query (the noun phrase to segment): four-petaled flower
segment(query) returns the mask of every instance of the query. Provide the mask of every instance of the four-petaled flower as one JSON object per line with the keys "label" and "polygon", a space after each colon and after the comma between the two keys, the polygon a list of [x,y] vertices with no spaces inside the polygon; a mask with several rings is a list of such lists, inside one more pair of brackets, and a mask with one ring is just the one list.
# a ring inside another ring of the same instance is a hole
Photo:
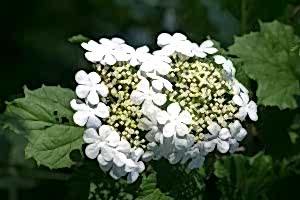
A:
{"label": "four-petaled flower", "polygon": [[239,142],[240,142],[246,137],[247,133],[247,132],[242,126],[238,120],[236,120],[236,121],[230,124],[229,125],[230,132],[232,136],[229,140],[230,147],[229,151],[230,153],[234,153],[238,148],[239,146]]}
{"label": "four-petaled flower", "polygon": [[148,80],[144,78],[138,83],[137,88],[137,90],[134,90],[131,94],[130,98],[135,105],[139,105],[145,102],[143,105],[144,107],[143,110],[148,108],[144,106],[146,106],[151,105],[154,103],[157,105],[161,106],[162,105],[166,102],[166,95],[161,93],[156,93],[150,86],[150,84]]}
{"label": "four-petaled flower", "polygon": [[252,121],[256,121],[258,120],[257,111],[257,106],[255,102],[254,101],[250,101],[249,103],[249,97],[247,93],[245,93],[241,92],[240,95],[234,95],[233,99],[232,99],[234,103],[240,106],[238,113],[236,115],[237,118],[243,121],[246,118],[247,114]]}
{"label": "four-petaled flower", "polygon": [[71,107],[75,110],[78,111],[73,115],[73,119],[76,124],[80,126],[84,126],[85,125],[89,128],[97,128],[101,126],[101,120],[97,117],[104,118],[108,118],[109,116],[109,110],[107,106],[103,103],[99,103],[98,105],[92,106],[88,104],[86,104],[78,100],[73,99],[70,103]]}
{"label": "four-petaled flower", "polygon": [[167,107],[167,111],[162,111],[157,114],[157,119],[159,123],[164,125],[163,131],[163,135],[168,138],[173,136],[176,134],[179,136],[185,136],[189,131],[187,125],[191,123],[192,122],[192,118],[189,112],[185,110],[181,112],[181,109],[178,103],[172,103]]}
{"label": "four-petaled flower", "polygon": [[125,166],[125,171],[128,172],[127,179],[128,182],[131,183],[135,182],[137,179],[140,173],[141,173],[145,170],[145,166],[143,162],[139,160],[144,153],[144,151],[142,148],[138,148],[129,154],[129,159],[127,159]]}
{"label": "four-petaled flower", "polygon": [[205,41],[201,44],[199,45],[195,43],[191,43],[190,47],[191,49],[192,55],[195,55],[197,57],[204,58],[208,55],[206,54],[214,54],[218,51],[217,48],[213,47],[214,44],[213,43],[211,40],[207,40]]}
{"label": "four-petaled flower", "polygon": [[92,72],[88,74],[84,71],[82,70],[78,72],[77,72],[75,76],[75,81],[79,84],[76,88],[76,94],[79,98],[84,99],[86,98],[89,103],[93,105],[95,105],[99,103],[99,94],[103,97],[107,97],[107,96],[109,92],[107,86],[102,83],[100,83],[101,79],[99,75],[95,72]]}
{"label": "four-petaled flower", "polygon": [[135,49],[132,47],[128,47],[128,52],[130,56],[129,63],[130,65],[135,66],[142,64],[145,61],[150,59],[152,55],[152,54],[149,53],[149,48],[147,46],[143,46],[136,49]]}
{"label": "four-petaled flower", "polygon": [[211,123],[207,128],[211,135],[208,135],[207,141],[204,142],[204,147],[206,152],[212,152],[215,148],[217,146],[218,151],[222,153],[226,153],[229,150],[230,146],[228,140],[231,136],[230,131],[226,128],[221,128],[217,123],[213,122],[211,122]]}

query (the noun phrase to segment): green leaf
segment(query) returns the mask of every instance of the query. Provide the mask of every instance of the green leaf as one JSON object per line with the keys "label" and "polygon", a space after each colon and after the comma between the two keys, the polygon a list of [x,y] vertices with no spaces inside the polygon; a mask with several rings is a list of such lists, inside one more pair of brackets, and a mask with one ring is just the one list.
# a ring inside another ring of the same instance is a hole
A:
{"label": "green leaf", "polygon": [[31,91],[26,88],[24,89],[25,97],[13,100],[14,101],[8,103],[5,113],[8,120],[9,127],[16,133],[25,135],[28,140],[28,145],[26,146],[25,153],[26,158],[34,158],[39,165],[44,165],[50,168],[58,168],[69,167],[74,164],[69,155],[72,150],[80,149],[83,143],[82,136],[84,130],[74,124],[72,120],[73,112],[69,104],[69,103],[75,96],[73,91],[59,87],[47,86],[42,86],[42,88]]}
{"label": "green leaf", "polygon": [[300,94],[299,78],[297,76],[297,64],[300,60],[293,55],[290,50],[299,38],[294,33],[292,27],[280,23],[276,21],[269,23],[260,23],[261,31],[244,35],[245,36],[235,38],[235,43],[229,48],[230,54],[233,54],[239,57],[243,63],[242,68],[251,79],[257,81],[258,87],[256,94],[258,98],[258,103],[267,106],[277,106],[281,109],[285,109],[288,108],[293,109],[297,107],[295,96]]}
{"label": "green leaf", "polygon": [[221,199],[242,199],[247,200],[256,199],[260,199],[265,196],[269,185],[272,183],[274,177],[273,162],[270,156],[266,156],[260,153],[253,157],[249,157],[238,155],[227,156],[223,158],[216,161],[214,166],[215,170],[214,173],[218,178],[217,186],[221,192]]}
{"label": "green leaf", "polygon": [[69,38],[68,39],[69,42],[72,43],[79,43],[80,44],[84,42],[88,42],[90,39],[80,34],[79,35],[75,35]]}
{"label": "green leaf", "polygon": [[138,196],[137,200],[170,200],[174,199],[170,197],[161,192],[160,189],[157,188],[157,182],[156,173],[151,173],[151,174],[146,177],[146,176],[143,177],[143,181],[141,185],[140,184],[141,191]]}

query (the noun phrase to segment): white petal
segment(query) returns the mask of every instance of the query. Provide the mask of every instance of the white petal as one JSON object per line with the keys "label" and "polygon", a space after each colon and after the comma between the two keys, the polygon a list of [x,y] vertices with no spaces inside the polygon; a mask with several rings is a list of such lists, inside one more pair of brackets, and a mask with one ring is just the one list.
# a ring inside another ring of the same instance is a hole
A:
{"label": "white petal", "polygon": [[191,162],[189,162],[188,167],[191,171],[192,170],[198,168],[202,166],[205,160],[205,157],[201,156],[199,156],[191,160]]}
{"label": "white petal", "polygon": [[176,138],[174,144],[175,144],[175,148],[178,150],[179,150],[183,149],[187,147],[187,140],[186,139],[182,139]]}
{"label": "white petal", "polygon": [[111,39],[111,41],[117,44],[122,44],[126,42],[124,40],[120,38],[115,37]]}
{"label": "white petal", "polygon": [[219,51],[218,50],[218,49],[213,47],[209,48],[205,48],[204,51],[209,54],[214,54]]}
{"label": "white petal", "polygon": [[109,162],[105,161],[105,160],[100,153],[99,156],[98,155],[97,160],[99,164],[101,169],[105,172],[109,171],[111,168],[113,163],[111,162]]}
{"label": "white petal", "polygon": [[140,162],[137,162],[138,168],[138,172],[141,173],[145,170],[145,166],[143,162],[142,161],[138,161]]}
{"label": "white petal", "polygon": [[115,153],[113,160],[114,164],[118,167],[120,167],[124,166],[125,163],[127,159],[127,157],[125,156],[126,155],[120,152],[116,152],[118,153]]}
{"label": "white petal", "polygon": [[173,86],[171,82],[165,79],[164,78],[164,82],[163,80],[165,88],[169,91],[173,91]]}
{"label": "white petal", "polygon": [[153,101],[156,105],[161,106],[165,103],[167,99],[166,100],[166,96],[165,94],[157,93],[153,95],[152,98]]}
{"label": "white petal", "polygon": [[127,179],[128,183],[132,183],[136,181],[139,176],[139,173],[136,171],[132,171],[132,172],[128,174]]}
{"label": "white petal", "polygon": [[176,134],[176,130],[175,127],[176,127],[175,123],[168,123],[164,126],[163,131],[163,133],[164,137],[168,138],[174,136]]}
{"label": "white petal", "polygon": [[218,140],[217,144],[217,148],[220,153],[225,153],[229,150],[230,146],[228,142],[220,140]]}
{"label": "white petal", "polygon": [[110,174],[110,176],[117,180],[118,179],[122,178],[121,177],[126,175],[126,174],[125,170],[121,167],[113,166],[112,169],[109,174]]}
{"label": "white petal", "polygon": [[114,131],[112,131],[107,137],[105,141],[106,141],[109,146],[113,147],[117,147],[120,142],[120,137],[118,133]]}
{"label": "white petal", "polygon": [[101,118],[108,118],[109,116],[109,112],[108,105],[107,107],[104,103],[100,102],[94,110],[93,109],[94,114]]}
{"label": "white petal", "polygon": [[248,104],[249,100],[249,95],[246,93],[240,93],[240,95],[244,103],[244,105]]}
{"label": "white petal", "polygon": [[86,124],[89,117],[89,112],[81,111],[76,112],[73,116],[73,120],[75,123],[76,124],[80,126],[84,126]]}
{"label": "white petal", "polygon": [[145,53],[149,52],[149,50],[148,46],[143,46],[138,48],[135,50],[139,53]]}
{"label": "white petal", "polygon": [[203,42],[200,46],[202,48],[208,48],[213,46],[214,45],[212,41],[211,40],[207,40]]}
{"label": "white petal", "polygon": [[82,70],[81,70],[77,72],[75,76],[75,79],[78,84],[89,84],[89,80],[88,76],[86,72]]}
{"label": "white petal", "polygon": [[95,87],[95,88],[99,94],[103,97],[107,97],[107,96],[109,92],[108,88],[105,84],[101,83],[99,85],[98,83]]}
{"label": "white petal", "polygon": [[238,95],[234,95],[232,100],[233,100],[234,103],[240,106],[245,106],[245,105],[242,98]]}
{"label": "white petal", "polygon": [[99,103],[99,97],[97,92],[95,91],[97,90],[91,90],[88,96],[87,97],[88,102],[92,104],[93,105],[95,105]]}
{"label": "white petal", "polygon": [[125,163],[125,171],[128,172],[132,172],[136,167],[137,169],[137,166],[133,160],[131,159],[127,159]]}
{"label": "white petal", "polygon": [[175,164],[179,162],[182,158],[183,154],[178,152],[179,153],[174,153],[176,152],[172,153],[171,153],[168,158],[170,164]]}
{"label": "white petal", "polygon": [[90,129],[86,129],[84,132],[83,139],[86,143],[93,143],[99,140],[100,138],[96,130],[92,128],[88,128]]}
{"label": "white petal", "polygon": [[252,121],[257,121],[258,119],[257,110],[257,106],[255,102],[251,101],[250,102],[246,107],[247,112],[249,116]]}
{"label": "white petal", "polygon": [[182,41],[187,40],[187,37],[181,33],[175,33],[173,36],[174,39],[177,40]]}
{"label": "white petal", "polygon": [[97,50],[101,48],[101,45],[96,42],[92,40],[88,41],[88,43],[85,43],[85,42],[80,45],[85,49],[89,51],[93,51]]}
{"label": "white petal", "polygon": [[242,126],[238,120],[237,119],[234,123],[230,123],[229,125],[230,133],[234,136],[239,132],[242,127]]}
{"label": "white petal", "polygon": [[172,41],[172,36],[170,34],[166,33],[162,33],[158,36],[157,41],[158,46],[162,47],[163,46],[170,44]]}
{"label": "white petal", "polygon": [[105,53],[96,51],[94,52],[87,52],[85,53],[85,57],[88,61],[93,62],[93,63],[102,61],[104,54]]}
{"label": "white petal", "polygon": [[159,74],[163,75],[167,75],[172,69],[170,65],[164,62],[160,62],[162,63],[159,63],[159,65],[156,69]]}
{"label": "white petal", "polygon": [[219,138],[223,140],[226,140],[231,137],[230,131],[226,128],[222,128],[219,133]]}
{"label": "white petal", "polygon": [[162,111],[158,113],[157,114],[156,118],[158,122],[158,123],[163,124],[167,124],[165,123],[169,120],[170,116],[166,111]]}
{"label": "white petal", "polygon": [[70,106],[73,107],[71,108],[77,111],[88,111],[89,109],[89,108],[86,104],[79,100],[74,99],[70,102]]}
{"label": "white petal", "polygon": [[151,130],[151,128],[153,125],[151,121],[146,118],[141,118],[139,121],[138,128],[142,130],[149,131],[147,130]]}
{"label": "white petal", "polygon": [[229,151],[230,153],[234,153],[238,148],[239,147],[239,143],[236,141],[238,140],[232,139],[229,140],[230,147]]}
{"label": "white petal", "polygon": [[78,85],[76,88],[76,94],[79,98],[83,99],[87,97],[90,91],[90,86],[84,85]]}
{"label": "white petal", "polygon": [[96,128],[96,129],[100,127],[102,124],[101,120],[95,116],[94,115],[90,115],[86,124],[86,127],[89,128]]}
{"label": "white petal", "polygon": [[90,83],[97,84],[101,81],[101,79],[98,73],[94,72],[92,72],[88,74],[89,80],[92,82]]}
{"label": "white petal", "polygon": [[105,141],[105,140],[109,135],[112,131],[112,128],[108,125],[102,125],[99,129],[99,134],[101,141]]}
{"label": "white petal", "polygon": [[181,110],[181,109],[178,103],[173,103],[171,104],[167,107],[167,111],[171,116],[175,118],[178,117]]}
{"label": "white petal", "polygon": [[217,135],[221,129],[221,128],[216,122],[212,122],[207,128],[209,132],[213,135]]}
{"label": "white petal", "polygon": [[177,123],[176,126],[176,131],[177,135],[182,137],[189,133],[188,127],[184,124],[182,123]]}
{"label": "white petal", "polygon": [[144,150],[142,148],[138,147],[134,152],[134,156],[133,157],[135,161],[138,161],[143,154],[144,154]]}
{"label": "white petal", "polygon": [[118,145],[118,147],[116,149],[121,152],[125,153],[129,153],[130,151],[130,147],[131,149],[130,144],[127,140],[122,138]]}
{"label": "white petal", "polygon": [[109,147],[106,145],[102,147],[101,150],[101,154],[104,160],[105,159],[107,161],[112,161],[115,155],[114,150],[110,147]]}
{"label": "white petal", "polygon": [[204,147],[205,152],[210,153],[208,152],[212,152],[215,148],[216,144],[216,141],[214,140],[210,140],[212,141],[208,141],[202,142],[205,144],[203,145]]}
{"label": "white petal", "polygon": [[185,110],[183,111],[179,114],[178,120],[183,123],[186,124],[191,124],[192,122],[192,117],[188,111]]}
{"label": "white petal", "polygon": [[246,137],[247,133],[247,132],[243,127],[237,134],[235,137],[236,140],[240,142],[241,141]]}
{"label": "white petal", "polygon": [[246,111],[245,107],[240,107],[240,108],[237,114],[236,113],[236,117],[242,121],[244,121],[247,115],[247,109]]}
{"label": "white petal", "polygon": [[214,60],[216,64],[222,64],[226,62],[226,58],[220,55],[216,55],[215,57],[214,55]]}
{"label": "white petal", "polygon": [[132,92],[130,96],[130,98],[133,103],[133,104],[138,105],[140,105],[146,98],[146,97],[145,93],[135,90],[133,91]]}
{"label": "white petal", "polygon": [[113,57],[114,56],[110,54],[106,54],[104,57],[103,61],[107,64],[112,66],[113,65],[118,61]]}
{"label": "white petal", "polygon": [[164,85],[162,81],[163,80],[153,80],[152,83],[152,87],[159,91],[161,91],[163,89]]}
{"label": "white petal", "polygon": [[88,158],[93,159],[97,158],[97,157],[99,154],[100,148],[98,144],[99,143],[95,143],[87,145],[86,150],[85,148],[85,153]]}

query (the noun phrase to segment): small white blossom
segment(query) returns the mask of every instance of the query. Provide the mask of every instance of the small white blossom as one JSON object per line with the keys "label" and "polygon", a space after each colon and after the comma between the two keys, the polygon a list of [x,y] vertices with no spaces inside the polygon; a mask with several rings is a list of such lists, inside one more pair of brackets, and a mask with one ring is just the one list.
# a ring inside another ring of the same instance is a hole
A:
{"label": "small white blossom", "polygon": [[237,149],[239,146],[239,142],[243,140],[246,137],[247,133],[247,132],[242,126],[238,120],[236,120],[236,121],[230,124],[229,123],[229,128],[232,136],[229,140],[230,147],[229,151],[230,153],[234,153]]}
{"label": "small white blossom", "polygon": [[232,75],[230,76],[234,76],[236,72],[236,69],[235,69],[231,60],[227,59],[224,57],[220,55],[216,55],[215,57],[214,55],[214,60],[216,64],[218,64],[222,65],[223,68],[226,73]]}
{"label": "small white blossom", "polygon": [[86,104],[78,100],[73,99],[70,103],[71,107],[75,110],[78,111],[73,115],[73,119],[76,124],[80,126],[84,126],[85,125],[89,128],[97,128],[101,126],[101,120],[98,118],[108,118],[109,116],[109,110],[107,106],[103,103],[98,103],[100,104],[93,106],[88,105],[90,104]]}
{"label": "small white blossom", "polygon": [[152,56],[148,57],[141,65],[139,70],[142,72],[144,72],[148,77],[148,74],[152,74],[167,75],[172,69],[169,63],[171,63],[172,62],[170,58],[164,55],[163,55],[161,51],[155,51]]}
{"label": "small white blossom", "polygon": [[139,160],[144,153],[143,149],[139,148],[137,148],[129,155],[129,159],[127,159],[125,166],[125,171],[128,172],[127,181],[130,183],[132,183],[136,181],[140,173],[141,173],[145,170],[145,166],[143,162]]}
{"label": "small white blossom", "polygon": [[213,122],[207,127],[207,130],[212,134],[208,136],[208,141],[205,141],[204,143],[204,147],[206,152],[212,152],[217,146],[218,151],[222,153],[226,153],[229,150],[230,146],[228,142],[228,139],[231,137],[230,132],[227,128],[221,128],[217,123]]}
{"label": "small white blossom", "polygon": [[243,121],[246,117],[248,115],[252,121],[256,121],[258,120],[257,111],[257,106],[255,102],[254,101],[250,101],[249,103],[249,97],[247,93],[243,93],[243,92],[239,94],[241,95],[234,95],[233,99],[234,103],[240,106],[239,112],[236,115],[237,118]]}
{"label": "small white blossom", "polygon": [[103,97],[107,97],[107,96],[109,92],[107,86],[102,83],[100,83],[101,79],[99,75],[95,72],[92,72],[88,74],[85,71],[81,70],[80,71],[76,73],[75,78],[76,82],[79,84],[76,88],[76,94],[79,98],[84,99],[86,98],[88,102],[92,104],[93,105],[95,105],[99,103],[99,98],[98,94],[99,94]]}
{"label": "small white blossom", "polygon": [[177,133],[178,136],[185,136],[189,131],[187,126],[186,125],[190,124],[192,122],[192,118],[189,112],[185,110],[181,112],[181,109],[178,103],[171,103],[167,108],[167,113],[166,111],[162,111],[157,114],[157,119],[159,123],[164,125],[163,131],[163,135],[168,138],[173,136]]}
{"label": "small white blossom", "polygon": [[246,87],[237,80],[238,79],[233,78],[232,85],[231,84],[233,92],[235,95],[239,95],[242,91],[244,93],[249,93],[249,92]]}
{"label": "small white blossom", "polygon": [[104,46],[92,40],[91,40],[87,43],[82,43],[81,46],[89,52],[84,53],[86,54],[85,55],[86,59],[94,63],[96,62],[100,62],[103,58],[105,54],[105,50]]}
{"label": "small white blossom", "polygon": [[164,88],[166,88],[169,92],[173,91],[173,86],[171,82],[164,78],[155,74],[147,73],[148,77],[152,79],[152,82],[151,83],[153,88],[159,91],[160,91]]}
{"label": "small white blossom", "polygon": [[150,84],[148,80],[144,78],[138,83],[137,88],[137,90],[134,90],[131,94],[130,98],[135,105],[139,105],[145,102],[144,105],[151,105],[154,103],[157,105],[161,106],[162,105],[166,102],[166,95],[161,93],[157,93],[154,91],[153,90],[151,86],[150,88]]}
{"label": "small white blossom", "polygon": [[149,52],[149,48],[147,46],[143,46],[138,48],[135,50],[134,48],[130,48],[129,46],[128,50],[130,57],[129,65],[136,66],[141,64],[145,61],[150,59],[152,55]]}
{"label": "small white blossom", "polygon": [[197,57],[204,58],[208,55],[206,54],[215,54],[218,50],[214,47],[212,46],[214,45],[212,41],[211,40],[207,40],[205,41],[201,44],[199,45],[195,43],[192,43],[191,46],[192,55],[196,56]]}
{"label": "small white blossom", "polygon": [[176,52],[180,53],[183,55],[190,57],[192,56],[191,53],[192,53],[191,46],[191,42],[186,39],[188,38],[184,35],[180,33],[176,33],[171,36],[171,35],[167,33],[163,33],[159,35],[157,39],[157,43],[162,49],[163,54],[167,56],[170,56]]}

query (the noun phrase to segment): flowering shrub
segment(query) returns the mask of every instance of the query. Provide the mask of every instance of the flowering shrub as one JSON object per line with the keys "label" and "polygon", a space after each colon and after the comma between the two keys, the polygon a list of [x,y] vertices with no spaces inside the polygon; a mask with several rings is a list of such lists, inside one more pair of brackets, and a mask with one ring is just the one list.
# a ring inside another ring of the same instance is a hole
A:
{"label": "flowering shrub", "polygon": [[257,107],[254,101],[250,101],[248,91],[235,77],[235,68],[230,60],[219,54],[212,41],[208,40],[200,44],[189,41],[185,35],[178,33],[171,35],[167,33],[161,33],[157,39],[157,45],[162,48],[151,53],[146,45],[135,49],[127,44],[121,38],[101,38],[98,43],[92,40],[80,45],[86,50],[85,57],[94,65],[89,73],[82,70],[76,73],[75,79],[78,84],[76,88],[77,99],[73,99],[70,104],[75,111],[73,119],[77,125],[86,127],[83,137],[84,142],[88,144],[85,149],[86,156],[91,159],[97,159],[101,169],[115,179],[126,176],[129,183],[135,182],[140,174],[145,170],[145,163],[151,160],[167,159],[170,164],[187,163],[188,169],[194,169],[202,166],[206,155],[216,149],[221,153],[233,153],[238,150],[239,144],[248,133],[240,124],[248,117],[255,122],[258,118],[257,113]]}

